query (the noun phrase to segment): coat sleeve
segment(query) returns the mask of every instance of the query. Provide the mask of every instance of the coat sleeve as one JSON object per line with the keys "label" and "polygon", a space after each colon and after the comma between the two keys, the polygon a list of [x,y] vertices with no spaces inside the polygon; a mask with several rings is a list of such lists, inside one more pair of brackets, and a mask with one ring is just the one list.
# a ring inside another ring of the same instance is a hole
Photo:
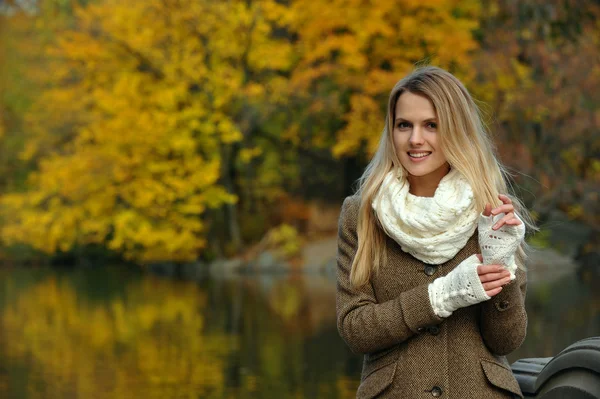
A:
{"label": "coat sleeve", "polygon": [[337,286],[336,307],[338,332],[353,352],[365,354],[380,351],[403,342],[421,331],[425,327],[441,323],[442,319],[433,312],[429,299],[427,284],[418,286],[402,293],[396,298],[378,304],[371,282],[359,288],[351,286],[350,277],[351,265],[357,250],[358,240],[356,230],[359,202],[358,197],[347,197],[343,204],[339,221],[338,236],[337,269]]}
{"label": "coat sleeve", "polygon": [[517,269],[515,280],[506,285],[501,292],[487,301],[481,304],[481,322],[480,326],[481,334],[486,345],[491,352],[496,355],[504,356],[512,352],[520,347],[526,337],[527,325],[527,316],[525,306],[525,300],[527,281],[527,275],[523,270]]}

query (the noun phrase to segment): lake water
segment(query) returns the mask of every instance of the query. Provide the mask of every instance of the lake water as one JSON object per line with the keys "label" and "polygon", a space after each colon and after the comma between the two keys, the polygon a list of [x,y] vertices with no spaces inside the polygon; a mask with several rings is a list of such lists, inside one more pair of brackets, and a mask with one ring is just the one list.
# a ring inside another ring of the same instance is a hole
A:
{"label": "lake water", "polygon": [[[0,271],[0,398],[354,398],[360,374],[361,358],[351,353],[338,336],[335,324],[335,281],[329,277],[314,275],[270,275],[204,279],[200,282],[178,281],[139,273],[119,266],[93,269],[5,269]],[[576,340],[600,334],[600,282],[593,274],[572,272],[530,283],[527,299],[529,321],[528,336],[523,346],[509,357],[510,362],[520,358],[552,356]]]}

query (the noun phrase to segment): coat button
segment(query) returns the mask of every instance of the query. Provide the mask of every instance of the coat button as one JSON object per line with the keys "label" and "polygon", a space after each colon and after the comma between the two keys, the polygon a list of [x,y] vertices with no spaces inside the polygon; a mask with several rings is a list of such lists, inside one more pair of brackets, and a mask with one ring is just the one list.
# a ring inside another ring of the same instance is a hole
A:
{"label": "coat button", "polygon": [[438,335],[440,331],[440,328],[437,326],[432,326],[428,328],[428,332],[432,335]]}
{"label": "coat button", "polygon": [[498,310],[502,311],[506,310],[509,306],[509,302],[505,300],[502,301],[497,304],[497,306]]}
{"label": "coat button", "polygon": [[443,394],[443,390],[439,387],[438,386],[434,386],[431,391],[430,391],[433,397],[439,397]]}
{"label": "coat button", "polygon": [[431,276],[432,275],[436,272],[436,268],[433,266],[428,265],[424,267],[424,272],[427,276]]}

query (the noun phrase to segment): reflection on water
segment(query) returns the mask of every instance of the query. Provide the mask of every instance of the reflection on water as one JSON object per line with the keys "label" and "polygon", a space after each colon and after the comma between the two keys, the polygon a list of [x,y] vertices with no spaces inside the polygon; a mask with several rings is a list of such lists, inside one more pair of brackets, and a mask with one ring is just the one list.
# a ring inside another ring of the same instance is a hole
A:
{"label": "reflection on water", "polygon": [[[354,398],[360,373],[361,359],[347,350],[337,333],[335,323],[335,281],[320,276],[251,276],[190,282],[175,281],[139,274],[120,268],[63,271],[45,269],[0,271],[0,397],[16,398]],[[600,293],[592,289],[599,281],[581,280],[575,275],[566,275],[552,282],[531,285],[528,296],[529,331],[527,341],[510,359],[552,356],[573,341],[600,333]]]}

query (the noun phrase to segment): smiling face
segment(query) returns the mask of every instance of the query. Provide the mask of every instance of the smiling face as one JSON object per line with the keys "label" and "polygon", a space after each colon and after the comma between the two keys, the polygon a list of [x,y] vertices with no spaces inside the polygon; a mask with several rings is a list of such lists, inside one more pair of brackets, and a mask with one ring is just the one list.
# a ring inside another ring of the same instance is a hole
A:
{"label": "smiling face", "polygon": [[394,147],[399,160],[408,173],[408,180],[410,184],[410,192],[415,195],[424,196],[433,196],[439,182],[449,171],[449,165],[440,147],[437,115],[432,102],[425,96],[405,91],[399,97],[396,104],[393,134]]}

